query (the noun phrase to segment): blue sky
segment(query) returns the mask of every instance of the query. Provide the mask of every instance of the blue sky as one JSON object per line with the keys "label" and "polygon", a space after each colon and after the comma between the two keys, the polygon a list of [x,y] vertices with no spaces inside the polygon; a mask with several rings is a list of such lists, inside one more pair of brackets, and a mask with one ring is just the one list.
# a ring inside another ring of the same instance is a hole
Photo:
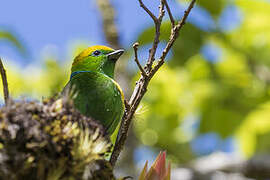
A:
{"label": "blue sky", "polygon": [[[6,59],[10,59],[23,66],[31,62],[40,60],[44,50],[48,49],[61,60],[65,60],[71,45],[75,42],[82,41],[91,44],[106,44],[102,30],[101,18],[96,6],[95,0],[56,0],[46,0],[38,1],[34,0],[20,1],[11,0],[7,1],[2,0],[1,4],[0,19],[0,30],[5,29],[14,32],[25,45],[29,56],[23,57],[10,46],[6,43],[0,42],[0,55]],[[130,47],[132,43],[136,41],[136,37],[143,29],[152,25],[151,20],[140,7],[138,1],[132,1],[111,0],[117,12],[116,19],[121,37],[120,41],[124,47]],[[214,24],[206,11],[196,8],[192,14],[191,21],[206,30]],[[174,14],[179,17],[183,14],[183,7],[174,1],[170,2]],[[149,7],[158,7],[158,1],[153,1],[145,0],[145,4]],[[158,14],[158,8],[152,9],[155,13]]]}
{"label": "blue sky", "polygon": [[[37,1],[35,0],[21,1],[10,0],[1,2],[0,21],[0,29],[5,29],[10,30],[16,34],[19,38],[26,45],[29,55],[28,57],[23,58],[16,53],[12,48],[3,43],[0,44],[0,51],[1,55],[15,60],[21,64],[23,64],[40,59],[40,55],[43,49],[47,47],[54,47],[61,60],[67,52],[69,45],[76,41],[83,41],[92,44],[106,44],[101,27],[102,27],[100,15],[94,0],[61,0],[53,1],[55,0]],[[145,18],[145,14],[139,6],[137,1],[126,1],[114,0],[113,4],[117,10],[117,22],[121,36],[121,41],[124,46],[131,44],[134,40],[134,34],[138,34],[146,25],[150,27],[151,23],[150,18]]]}

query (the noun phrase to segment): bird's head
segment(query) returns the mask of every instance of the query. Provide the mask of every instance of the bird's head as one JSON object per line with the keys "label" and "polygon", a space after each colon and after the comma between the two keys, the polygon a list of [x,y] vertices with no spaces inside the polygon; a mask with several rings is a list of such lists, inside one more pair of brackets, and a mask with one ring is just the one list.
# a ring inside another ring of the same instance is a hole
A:
{"label": "bird's head", "polygon": [[112,78],[113,78],[114,74],[114,72],[115,64],[119,57],[123,54],[124,50],[120,49],[121,50],[115,50],[111,48],[105,46],[101,46],[99,45],[97,46],[92,46],[88,48],[83,51],[74,59],[71,70],[71,73],[83,71],[87,71],[98,72],[103,73]]}

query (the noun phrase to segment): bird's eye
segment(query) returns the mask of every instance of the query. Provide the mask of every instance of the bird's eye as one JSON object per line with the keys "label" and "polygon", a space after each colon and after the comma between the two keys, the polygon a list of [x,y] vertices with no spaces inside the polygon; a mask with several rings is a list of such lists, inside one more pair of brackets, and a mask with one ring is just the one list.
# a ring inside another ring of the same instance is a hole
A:
{"label": "bird's eye", "polygon": [[92,55],[97,56],[101,54],[101,52],[97,50],[92,53],[94,54]]}

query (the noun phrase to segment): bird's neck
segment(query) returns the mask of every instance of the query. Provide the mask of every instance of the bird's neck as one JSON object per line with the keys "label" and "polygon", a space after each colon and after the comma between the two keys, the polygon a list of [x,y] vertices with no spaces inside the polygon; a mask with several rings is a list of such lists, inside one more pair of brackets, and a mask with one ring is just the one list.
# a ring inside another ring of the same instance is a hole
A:
{"label": "bird's neck", "polygon": [[76,72],[72,72],[70,76],[70,79],[76,75],[80,73],[87,72],[93,72],[91,71],[74,71]]}
{"label": "bird's neck", "polygon": [[99,72],[96,72],[88,70],[89,71],[76,71],[71,73],[70,78],[71,80],[72,78],[73,77],[78,74],[81,73],[89,72],[96,73],[106,76],[112,79],[113,79],[113,75],[112,73],[112,77],[107,75],[107,74]]}

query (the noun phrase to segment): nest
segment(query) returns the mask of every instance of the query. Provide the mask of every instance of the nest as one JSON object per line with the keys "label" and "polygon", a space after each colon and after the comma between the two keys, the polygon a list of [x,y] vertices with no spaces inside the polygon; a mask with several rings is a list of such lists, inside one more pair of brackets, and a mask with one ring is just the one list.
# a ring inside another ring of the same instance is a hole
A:
{"label": "nest", "polygon": [[12,102],[7,106],[3,106],[0,110],[0,179],[29,179],[27,180],[36,179],[42,180],[45,179],[52,180],[63,179],[114,179],[111,166],[105,159],[106,154],[110,152],[112,145],[102,126],[92,119],[81,114],[75,109],[70,102],[66,102],[62,99],[55,100],[53,99],[47,99],[42,102],[28,101]]}

